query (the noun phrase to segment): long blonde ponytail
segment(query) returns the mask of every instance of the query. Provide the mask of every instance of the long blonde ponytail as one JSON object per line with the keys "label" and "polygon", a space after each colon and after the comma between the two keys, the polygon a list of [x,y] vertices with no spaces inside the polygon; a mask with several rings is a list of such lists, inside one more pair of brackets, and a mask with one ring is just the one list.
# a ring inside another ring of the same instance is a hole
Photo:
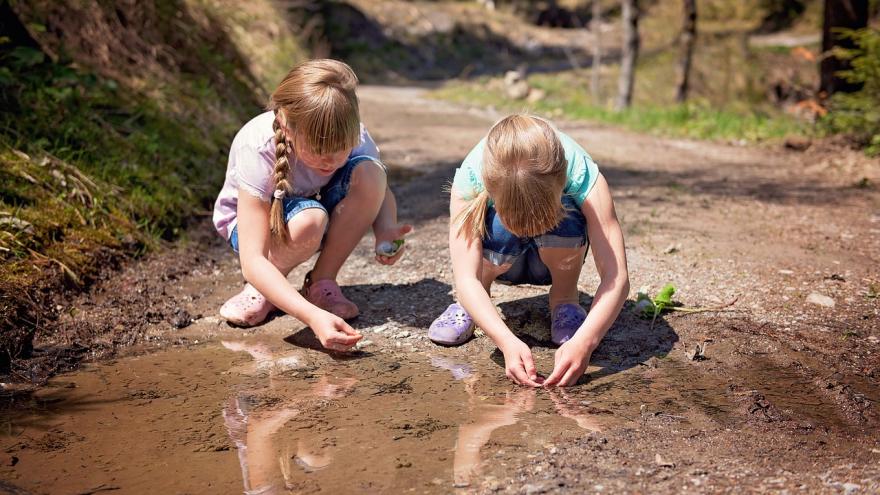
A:
{"label": "long blonde ponytail", "polygon": [[469,240],[485,238],[485,226],[487,209],[490,198],[487,191],[483,190],[474,198],[470,201],[467,205],[456,217],[453,221],[458,227],[458,235],[463,236]]}

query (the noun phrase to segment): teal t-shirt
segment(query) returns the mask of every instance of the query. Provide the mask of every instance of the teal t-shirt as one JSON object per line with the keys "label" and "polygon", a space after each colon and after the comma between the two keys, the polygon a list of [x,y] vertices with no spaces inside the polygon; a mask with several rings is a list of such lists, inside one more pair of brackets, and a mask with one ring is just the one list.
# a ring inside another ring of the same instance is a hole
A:
{"label": "teal t-shirt", "polygon": [[[555,130],[556,134],[562,145],[567,162],[567,179],[563,194],[571,196],[581,207],[595,182],[599,172],[596,164],[585,150],[569,136],[559,130]],[[485,136],[469,153],[455,173],[452,189],[460,195],[462,199],[469,200],[473,198],[485,189],[481,173],[483,162],[483,154],[486,140]]]}

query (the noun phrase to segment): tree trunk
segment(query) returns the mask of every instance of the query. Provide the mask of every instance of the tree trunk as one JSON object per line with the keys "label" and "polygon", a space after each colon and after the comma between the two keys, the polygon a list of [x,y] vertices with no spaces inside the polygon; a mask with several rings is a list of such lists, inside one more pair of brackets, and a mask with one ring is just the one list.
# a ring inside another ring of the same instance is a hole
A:
{"label": "tree trunk", "polygon": [[836,47],[847,48],[853,48],[854,44],[852,40],[841,36],[836,30],[841,28],[852,29],[859,29],[867,26],[869,5],[869,0],[825,0],[824,7],[823,37],[822,46],[824,54],[820,64],[820,74],[821,78],[820,91],[828,95],[838,92],[853,92],[860,89],[861,85],[848,82],[837,75],[838,71],[845,70],[850,67],[848,62],[832,55],[831,50]]}
{"label": "tree trunk", "polygon": [[601,5],[599,0],[593,0],[592,5],[592,18],[590,24],[590,29],[594,36],[594,41],[592,49],[591,72],[591,91],[594,103],[597,106],[601,104],[600,72],[601,60],[602,56],[601,43],[600,23],[601,17]]}
{"label": "tree trunk", "polygon": [[639,52],[640,44],[638,25],[640,14],[638,0],[622,0],[623,49],[618,86],[618,97],[616,103],[616,110],[623,110],[631,105],[634,84],[635,68]]}
{"label": "tree trunk", "polygon": [[693,52],[696,39],[696,23],[697,19],[696,0],[683,0],[683,24],[679,42],[680,42],[681,53],[677,69],[677,80],[675,100],[678,103],[682,103],[687,100],[689,88],[689,78],[692,64]]}

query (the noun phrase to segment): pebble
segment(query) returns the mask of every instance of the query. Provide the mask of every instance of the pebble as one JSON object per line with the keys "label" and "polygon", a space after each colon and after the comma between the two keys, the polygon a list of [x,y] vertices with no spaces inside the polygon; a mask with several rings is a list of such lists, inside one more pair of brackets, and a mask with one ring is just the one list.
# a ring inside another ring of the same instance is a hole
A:
{"label": "pebble", "polygon": [[875,344],[880,343],[880,338],[879,338],[876,336],[871,336],[867,337],[867,340]]}
{"label": "pebble", "polygon": [[406,338],[410,336],[410,332],[405,330],[403,331],[402,331],[396,335],[396,338],[401,339]]}
{"label": "pebble", "polygon": [[547,492],[549,488],[542,484],[525,484],[522,488],[522,493],[526,495],[535,495]]}
{"label": "pebble", "polygon": [[853,483],[845,483],[843,484],[844,494],[846,495],[850,495],[854,493],[861,488],[861,486],[857,484]]}
{"label": "pebble", "polygon": [[784,275],[793,275],[795,271],[786,269],[781,269],[777,271],[779,272],[777,273]]}
{"label": "pebble", "polygon": [[672,254],[681,250],[681,245],[677,243],[674,243],[669,245],[663,250],[664,254]]}
{"label": "pebble", "polygon": [[817,305],[829,308],[835,308],[835,302],[832,298],[816,292],[812,292],[807,296],[806,301],[808,303]]}

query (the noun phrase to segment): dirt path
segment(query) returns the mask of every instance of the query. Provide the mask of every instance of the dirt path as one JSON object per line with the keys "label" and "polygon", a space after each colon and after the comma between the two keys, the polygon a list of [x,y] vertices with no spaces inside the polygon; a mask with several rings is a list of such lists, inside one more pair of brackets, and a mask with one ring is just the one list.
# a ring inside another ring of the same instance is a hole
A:
{"label": "dirt path", "polygon": [[[868,493],[880,491],[880,298],[880,202],[878,165],[845,151],[798,152],[660,139],[579,123],[559,123],[592,153],[611,184],[625,233],[633,288],[675,283],[680,301],[694,307],[738,299],[731,313],[666,317],[652,327],[626,309],[593,357],[589,380],[564,392],[519,390],[505,381],[493,344],[482,336],[457,349],[436,348],[423,336],[432,319],[452,300],[446,234],[446,201],[441,191],[457,164],[498,115],[426,100],[419,89],[368,87],[362,89],[363,115],[381,148],[405,218],[417,225],[408,256],[392,269],[372,262],[371,241],[364,241],[344,268],[340,282],[364,313],[355,323],[368,340],[357,355],[344,359],[317,351],[311,333],[291,317],[277,317],[253,331],[230,328],[214,316],[221,303],[241,286],[237,262],[222,243],[197,231],[190,242],[117,273],[89,295],[60,308],[63,335],[44,348],[86,341],[94,350],[136,343],[116,357],[55,378],[49,385],[5,412],[0,488],[12,493],[199,492],[232,493],[267,485],[299,492],[433,493],[464,492],[540,493],[571,492],[790,491]],[[545,288],[501,286],[493,294],[510,325],[532,345],[543,374],[552,367]],[[590,259],[581,279],[584,304],[598,284]],[[707,360],[691,361],[687,352],[704,343]],[[806,302],[813,293],[832,299],[834,308]],[[126,331],[148,321],[146,334]],[[305,267],[289,277],[300,285]],[[868,188],[855,185],[866,176]]]}

